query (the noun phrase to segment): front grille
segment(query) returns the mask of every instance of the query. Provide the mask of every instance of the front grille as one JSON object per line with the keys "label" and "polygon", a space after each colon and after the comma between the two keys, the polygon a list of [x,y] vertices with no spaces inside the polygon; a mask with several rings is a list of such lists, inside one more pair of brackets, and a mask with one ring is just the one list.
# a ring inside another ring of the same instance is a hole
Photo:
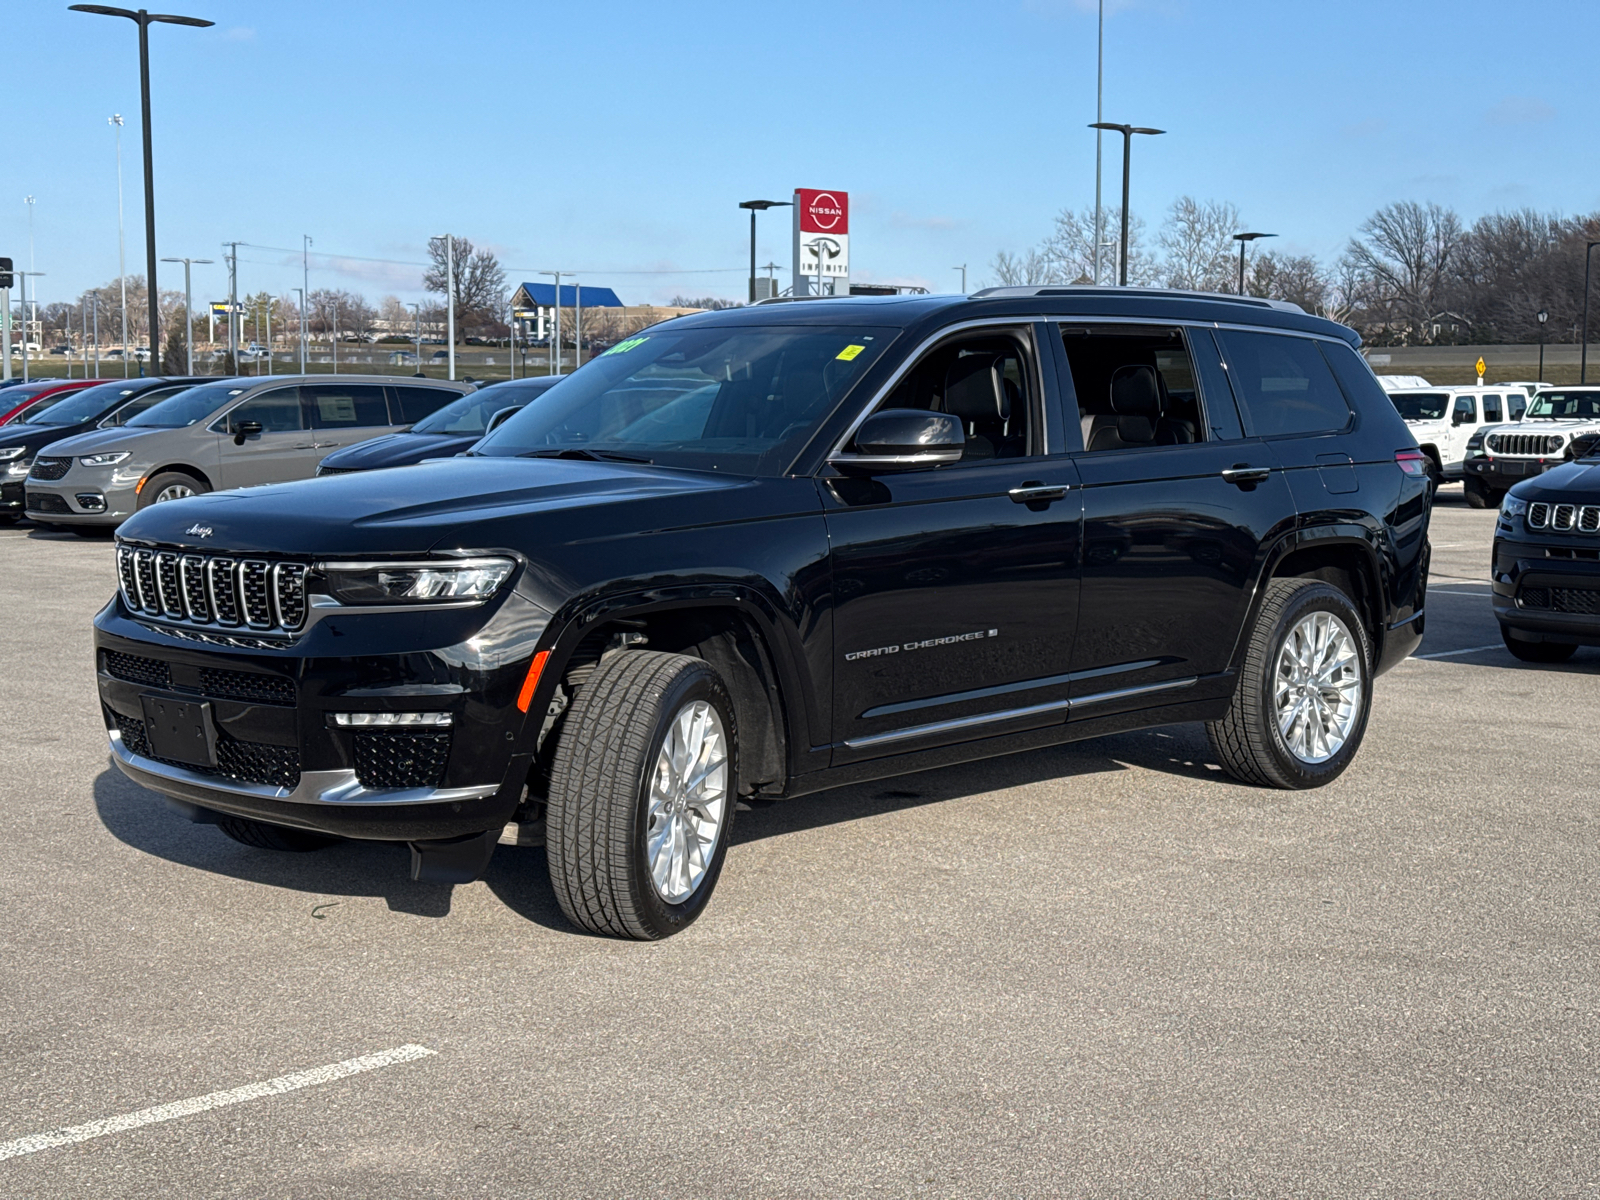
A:
{"label": "front grille", "polygon": [[442,777],[449,753],[451,736],[448,730],[434,732],[364,731],[353,735],[355,768],[359,783],[368,788],[407,787],[437,787]]}
{"label": "front grille", "polygon": [[206,696],[293,707],[296,702],[294,681],[286,678],[246,672],[206,668],[199,671],[199,689]]}
{"label": "front grille", "polygon": [[1600,531],[1600,506],[1591,505],[1553,504],[1539,502],[1530,504],[1527,516],[1528,528],[1534,530],[1549,530],[1557,532],[1578,532],[1591,533]]}
{"label": "front grille", "polygon": [[49,493],[41,493],[30,490],[26,491],[26,511],[48,514],[70,514],[72,510],[63,497]]}
{"label": "front grille", "polygon": [[1501,433],[1491,433],[1485,438],[1489,453],[1510,456],[1543,457],[1559,453],[1563,447],[1565,439],[1560,435]]}
{"label": "front grille", "polygon": [[300,771],[299,749],[242,741],[219,730],[217,748],[218,765],[215,769],[156,757],[150,751],[143,721],[113,711],[111,715],[117,726],[124,746],[129,752],[152,760],[201,774],[225,777],[245,782],[269,785],[291,790],[299,783]]}
{"label": "front grille", "polygon": [[1600,615],[1600,589],[1544,587],[1524,587],[1518,597],[1521,607],[1574,615]]}
{"label": "front grille", "polygon": [[54,481],[63,478],[70,468],[73,460],[69,457],[36,457],[29,477],[41,481]]}
{"label": "front grille", "polygon": [[119,580],[124,600],[130,609],[175,621],[291,633],[303,627],[307,613],[306,584],[308,568],[303,564],[153,550],[118,544],[117,551]]}
{"label": "front grille", "polygon": [[114,677],[129,682],[166,688],[170,686],[170,671],[167,663],[155,660],[114,651],[105,651],[104,656],[105,671]]}

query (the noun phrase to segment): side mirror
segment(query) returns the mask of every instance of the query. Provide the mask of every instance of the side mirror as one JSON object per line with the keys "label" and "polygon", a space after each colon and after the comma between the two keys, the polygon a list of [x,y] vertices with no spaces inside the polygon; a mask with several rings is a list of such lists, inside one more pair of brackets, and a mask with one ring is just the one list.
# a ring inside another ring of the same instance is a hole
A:
{"label": "side mirror", "polygon": [[839,452],[830,458],[831,465],[844,472],[868,474],[924,469],[959,461],[963,456],[965,438],[961,422],[949,414],[913,409],[885,409],[872,414],[859,426],[850,450]]}
{"label": "side mirror", "polygon": [[247,438],[260,435],[263,431],[262,423],[255,421],[243,421],[235,424],[233,440],[236,445],[242,446]]}
{"label": "side mirror", "polygon": [[1473,413],[1460,410],[1453,411],[1452,425],[1457,426],[1468,423],[1472,423],[1474,419]]}
{"label": "side mirror", "polygon": [[485,429],[485,434],[493,431],[521,409],[521,404],[501,409],[493,414]]}

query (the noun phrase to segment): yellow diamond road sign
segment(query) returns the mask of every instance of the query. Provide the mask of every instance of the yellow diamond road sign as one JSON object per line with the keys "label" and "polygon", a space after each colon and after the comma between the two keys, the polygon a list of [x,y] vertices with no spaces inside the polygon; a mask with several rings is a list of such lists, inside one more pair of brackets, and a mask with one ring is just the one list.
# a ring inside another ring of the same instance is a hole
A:
{"label": "yellow diamond road sign", "polygon": [[1475,365],[1477,374],[1481,380],[1485,373],[1486,369],[1486,365],[1484,360],[1480,354]]}

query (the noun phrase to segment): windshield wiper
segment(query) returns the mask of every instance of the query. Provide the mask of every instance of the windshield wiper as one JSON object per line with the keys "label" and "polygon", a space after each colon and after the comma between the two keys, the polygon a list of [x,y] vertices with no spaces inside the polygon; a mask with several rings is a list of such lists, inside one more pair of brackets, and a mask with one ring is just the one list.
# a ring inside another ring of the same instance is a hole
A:
{"label": "windshield wiper", "polygon": [[558,458],[591,461],[615,461],[651,465],[653,460],[643,457],[608,451],[596,451],[578,447],[567,447],[556,450],[542,449],[520,453],[517,457],[536,458]]}

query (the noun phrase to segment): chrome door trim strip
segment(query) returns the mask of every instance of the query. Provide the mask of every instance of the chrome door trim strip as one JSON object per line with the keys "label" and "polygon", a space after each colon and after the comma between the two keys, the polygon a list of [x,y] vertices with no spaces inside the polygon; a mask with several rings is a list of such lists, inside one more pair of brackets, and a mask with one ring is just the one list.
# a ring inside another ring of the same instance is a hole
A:
{"label": "chrome door trim strip", "polygon": [[1150,659],[1031,679],[879,706],[864,711],[858,719],[867,719],[926,708],[939,707],[994,696],[1047,687],[1161,666],[1167,659]]}
{"label": "chrome door trim strip", "polygon": [[1131,697],[1164,691],[1185,689],[1195,685],[1198,681],[1198,677],[1186,677],[1180,679],[1114,690],[1072,699],[1073,708],[1109,702]]}

